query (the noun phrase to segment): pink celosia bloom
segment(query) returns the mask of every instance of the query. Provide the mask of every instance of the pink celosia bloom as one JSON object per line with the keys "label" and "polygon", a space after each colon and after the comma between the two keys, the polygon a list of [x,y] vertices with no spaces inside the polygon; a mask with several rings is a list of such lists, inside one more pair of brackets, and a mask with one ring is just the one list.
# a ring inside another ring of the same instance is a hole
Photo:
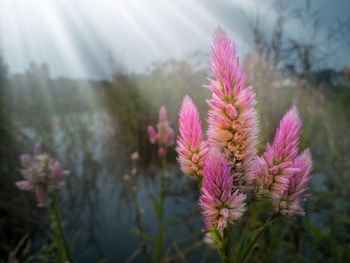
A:
{"label": "pink celosia bloom", "polygon": [[260,193],[271,193],[274,199],[278,199],[282,196],[283,192],[287,190],[289,185],[289,179],[295,172],[299,171],[299,167],[294,167],[293,162],[299,151],[298,147],[300,139],[301,121],[297,109],[293,106],[285,115],[281,120],[274,139],[272,145],[267,144],[267,149],[263,156],[258,158],[256,168],[256,180]]}
{"label": "pink celosia bloom", "polygon": [[221,235],[228,225],[228,224],[232,224],[238,221],[241,216],[246,209],[245,201],[246,199],[246,195],[239,192],[239,190],[232,191],[233,183],[234,179],[231,175],[231,169],[224,155],[217,149],[211,148],[207,155],[203,172],[203,180],[200,199],[200,204],[204,218],[205,224],[208,230],[216,229]]}
{"label": "pink celosia bloom", "polygon": [[165,157],[167,152],[167,150],[165,148],[161,147],[159,147],[158,150],[158,156],[161,158]]}
{"label": "pink celosia bloom", "polygon": [[244,86],[244,75],[240,68],[234,45],[229,39],[223,30],[219,29],[216,31],[211,58],[211,66],[214,77],[210,82],[209,87],[212,92],[212,99],[208,100],[210,108],[208,115],[208,122],[209,126],[207,134],[210,145],[220,148],[227,158],[232,169],[233,176],[237,179],[237,183],[243,182],[248,184],[253,182],[256,151],[257,123],[255,107],[256,102],[255,98],[255,94],[252,88]]}
{"label": "pink celosia bloom", "polygon": [[154,128],[153,126],[148,126],[148,128],[147,129],[150,141],[152,144],[156,143],[157,139],[157,133]]}
{"label": "pink celosia bloom", "polygon": [[36,198],[38,203],[36,204],[40,207],[44,207],[48,206],[49,201],[48,198],[47,193],[44,187],[40,185],[39,185],[35,187],[35,192]]}
{"label": "pink celosia bloom", "polygon": [[198,111],[189,96],[186,96],[183,101],[181,107],[179,115],[179,131],[180,133],[177,140],[177,145],[176,150],[179,156],[178,161],[182,170],[185,174],[192,175],[196,176],[200,181],[202,177],[205,156],[208,150],[208,147],[206,142],[202,140],[202,135],[201,124]]}
{"label": "pink celosia bloom", "polygon": [[20,160],[22,168],[21,172],[25,180],[22,180],[15,183],[17,187],[22,190],[29,190],[34,191],[38,202],[38,206],[47,206],[49,202],[49,193],[56,191],[64,185],[70,172],[65,170],[62,170],[59,162],[51,158],[48,154],[43,152],[40,144],[36,144],[34,148],[34,153],[32,157],[28,154],[24,154],[20,156]]}
{"label": "pink celosia bloom", "polygon": [[162,122],[166,122],[167,120],[167,114],[166,110],[164,106],[161,106],[160,110],[159,111],[159,120],[160,124]]}
{"label": "pink celosia bloom", "polygon": [[296,168],[300,170],[294,173],[289,179],[289,184],[287,190],[283,192],[282,198],[275,203],[275,209],[279,211],[283,215],[304,215],[304,211],[301,204],[305,199],[308,195],[308,188],[311,178],[310,173],[312,169],[312,158],[308,149],[300,155],[295,158],[293,165]]}
{"label": "pink celosia bloom", "polygon": [[15,183],[15,185],[21,190],[30,190],[30,185],[28,180],[22,180]]}
{"label": "pink celosia bloom", "polygon": [[70,171],[62,171],[60,163],[58,161],[50,160],[49,164],[49,168],[51,172],[49,175],[50,176],[50,180],[52,180],[52,183],[58,188],[65,185],[67,179],[70,173]]}
{"label": "pink celosia bloom", "polygon": [[174,130],[171,128],[169,123],[167,119],[167,114],[166,110],[164,106],[163,105],[160,109],[159,114],[159,119],[156,130],[153,126],[148,126],[147,130],[149,137],[151,143],[153,144],[158,143],[158,156],[161,158],[165,157],[167,150],[168,147],[174,144]]}

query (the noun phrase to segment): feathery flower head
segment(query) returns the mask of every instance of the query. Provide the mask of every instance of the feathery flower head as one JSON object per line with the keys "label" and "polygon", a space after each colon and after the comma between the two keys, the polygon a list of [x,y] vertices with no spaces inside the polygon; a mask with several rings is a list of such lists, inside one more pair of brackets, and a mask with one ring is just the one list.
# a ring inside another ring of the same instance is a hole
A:
{"label": "feathery flower head", "polygon": [[201,180],[203,172],[204,161],[206,154],[208,151],[207,143],[202,140],[202,136],[201,123],[198,111],[194,104],[189,96],[185,96],[182,103],[179,114],[179,131],[180,133],[177,140],[177,145],[176,150],[179,156],[178,161],[181,167],[182,171],[186,174],[190,175],[194,175],[197,179]]}
{"label": "feathery flower head", "polygon": [[70,172],[66,170],[62,170],[59,162],[53,159],[46,153],[41,148],[40,144],[36,144],[34,148],[34,152],[33,156],[27,154],[23,154],[20,156],[21,168],[22,166],[21,172],[25,180],[22,180],[15,183],[17,187],[22,190],[34,191],[38,202],[38,206],[44,207],[48,205],[49,201],[49,193],[57,190],[61,188],[65,183]]}
{"label": "feathery flower head", "polygon": [[140,157],[139,153],[136,151],[131,154],[130,159],[133,161],[138,161]]}
{"label": "feathery flower head", "polygon": [[271,149],[266,153],[266,159],[270,165],[274,160],[277,162],[289,161],[295,158],[298,152],[298,148],[300,139],[301,131],[301,120],[297,109],[294,105],[285,115],[280,122],[278,129],[276,130],[276,134],[273,142],[272,147],[268,147]]}
{"label": "feathery flower head", "polygon": [[207,133],[209,144],[219,148],[226,156],[232,169],[233,176],[238,179],[236,182],[250,184],[253,180],[256,151],[257,121],[255,107],[256,102],[253,88],[244,86],[244,76],[239,64],[234,45],[223,30],[219,28],[216,32],[212,49],[211,62],[211,68],[215,78],[210,80],[209,87],[212,92],[212,99],[208,100],[209,107],[208,120],[209,127]]}
{"label": "feathery flower head", "polygon": [[296,168],[300,170],[294,173],[289,179],[288,189],[283,192],[282,198],[275,203],[275,209],[285,216],[304,215],[304,211],[301,204],[305,199],[308,195],[308,188],[311,178],[310,174],[312,169],[312,158],[309,150],[305,150],[303,153],[295,158],[293,165]]}
{"label": "feathery flower head", "polygon": [[171,128],[169,123],[167,119],[167,114],[166,110],[164,106],[161,106],[159,113],[159,120],[156,129],[152,126],[148,126],[147,130],[149,137],[151,143],[154,144],[157,142],[159,147],[158,150],[158,156],[161,158],[165,157],[167,150],[168,147],[174,144],[174,130]]}
{"label": "feathery flower head", "polygon": [[294,105],[284,116],[280,122],[279,127],[277,128],[275,137],[272,144],[273,145],[267,144],[267,148],[262,158],[260,156],[257,160],[256,169],[256,181],[259,188],[259,192],[263,194],[272,194],[273,198],[278,199],[282,196],[283,192],[287,190],[289,183],[289,179],[292,175],[300,170],[300,168],[293,165],[294,159],[298,155],[301,129],[301,120],[298,111]]}
{"label": "feathery flower head", "polygon": [[224,155],[217,149],[211,148],[208,153],[205,162],[203,174],[203,180],[200,199],[199,203],[202,209],[205,224],[208,230],[217,230],[222,235],[224,230],[228,225],[237,222],[246,209],[245,201],[247,196],[237,190],[232,193],[233,181],[234,179],[231,175],[231,169]]}

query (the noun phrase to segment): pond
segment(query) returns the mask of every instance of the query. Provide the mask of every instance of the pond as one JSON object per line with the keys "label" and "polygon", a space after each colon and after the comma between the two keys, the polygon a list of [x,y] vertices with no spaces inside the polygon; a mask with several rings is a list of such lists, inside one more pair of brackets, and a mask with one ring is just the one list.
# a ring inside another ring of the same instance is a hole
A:
{"label": "pond", "polygon": [[[136,220],[136,210],[133,204],[133,198],[135,189],[139,208],[141,212],[141,223],[145,232],[154,237],[158,230],[157,221],[150,196],[159,194],[159,181],[160,171],[157,157],[150,162],[144,162],[142,157],[153,154],[149,152],[141,152],[136,175],[132,176],[132,162],[127,152],[128,146],[116,122],[105,112],[94,113],[76,114],[54,117],[51,124],[52,142],[46,145],[48,149],[54,149],[57,159],[62,160],[63,167],[72,171],[66,187],[62,191],[61,211],[65,230],[68,234],[68,239],[73,240],[75,236],[79,236],[74,255],[75,262],[97,262],[102,259],[108,262],[125,262],[130,256],[136,262],[144,262],[144,256],[136,251],[140,240],[132,230],[135,226]],[[165,203],[165,218],[170,224],[167,235],[168,255],[176,254],[174,248],[185,248],[200,240],[201,231],[203,227],[198,206],[198,189],[194,180],[182,174],[174,160],[168,163],[166,175],[167,189]],[[33,142],[40,137],[30,127],[22,128],[22,133]],[[197,258],[195,250],[191,257]],[[129,180],[133,180],[132,186]]]}

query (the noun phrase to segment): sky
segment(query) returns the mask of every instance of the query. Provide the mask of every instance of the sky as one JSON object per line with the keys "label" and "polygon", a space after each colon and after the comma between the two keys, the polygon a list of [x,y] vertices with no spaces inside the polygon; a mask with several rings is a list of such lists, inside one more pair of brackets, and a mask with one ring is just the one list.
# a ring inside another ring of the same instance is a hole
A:
{"label": "sky", "polygon": [[[180,59],[185,58],[195,51],[209,52],[214,31],[219,26],[226,30],[235,43],[240,57],[246,54],[252,49],[252,37],[250,26],[259,13],[261,24],[268,34],[274,23],[276,16],[272,0],[111,0],[0,0],[0,53],[10,67],[11,72],[23,72],[31,62],[49,64],[51,75],[87,78],[102,78],[108,75],[111,67],[111,58],[131,72],[144,72],[153,62],[162,61],[172,58]],[[326,28],[339,20],[343,21],[349,18],[350,0],[310,0],[310,10],[320,9],[321,27]],[[324,62],[324,66],[339,68],[346,64],[350,64],[350,45],[334,46],[326,47],[340,51],[331,59]],[[286,36],[303,38],[307,39],[310,35],[311,29],[301,23],[289,22],[286,28]],[[305,6],[305,0],[288,1],[291,8]],[[320,40],[326,32],[320,32]]]}

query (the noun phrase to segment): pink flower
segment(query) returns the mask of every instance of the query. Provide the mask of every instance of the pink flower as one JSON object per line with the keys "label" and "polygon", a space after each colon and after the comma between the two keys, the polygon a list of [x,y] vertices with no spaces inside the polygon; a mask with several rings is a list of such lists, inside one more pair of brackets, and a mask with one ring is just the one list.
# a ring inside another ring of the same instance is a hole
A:
{"label": "pink flower", "polygon": [[234,45],[229,39],[223,30],[217,29],[212,49],[211,62],[211,67],[215,78],[210,81],[209,88],[212,92],[212,99],[208,100],[210,108],[208,115],[208,121],[209,127],[207,132],[208,140],[211,145],[219,148],[226,156],[232,169],[233,176],[239,181],[249,184],[253,181],[256,151],[257,123],[255,108],[256,101],[254,92],[252,88],[244,86],[244,75],[240,68]]}
{"label": "pink flower", "polygon": [[44,207],[48,206],[49,201],[48,198],[47,193],[43,186],[39,185],[35,187],[35,193],[37,200],[38,204],[36,204],[40,207]]}
{"label": "pink flower", "polygon": [[301,132],[301,122],[299,114],[295,106],[293,106],[285,115],[282,119],[276,133],[272,146],[268,152],[267,150],[266,156],[269,163],[272,163],[273,159],[278,162],[291,160],[297,156]]}
{"label": "pink flower", "polygon": [[201,124],[198,111],[189,96],[185,96],[185,97],[182,103],[179,115],[179,130],[180,134],[178,137],[176,150],[179,156],[178,161],[182,170],[185,174],[192,175],[196,176],[200,181],[202,177],[205,156],[208,151],[207,143],[202,140]]}
{"label": "pink flower", "polygon": [[167,150],[165,148],[161,147],[159,147],[158,150],[158,156],[161,158],[165,157],[167,152]]}
{"label": "pink flower", "polygon": [[51,171],[50,175],[49,173],[50,178],[55,186],[56,187],[58,188],[65,185],[67,179],[70,173],[70,171],[62,171],[61,166],[59,162],[53,160],[50,165],[50,162],[49,164],[49,168]]}
{"label": "pink flower", "polygon": [[256,180],[260,193],[270,193],[276,199],[280,198],[284,191],[288,190],[289,183],[289,179],[295,172],[299,171],[299,167],[294,167],[293,163],[294,159],[298,153],[299,149],[298,149],[300,137],[301,121],[296,107],[292,107],[281,120],[274,139],[272,145],[267,144],[267,148],[262,158],[258,157],[256,168]]}
{"label": "pink flower", "polygon": [[16,186],[21,190],[34,191],[38,202],[38,206],[43,207],[48,205],[49,201],[49,195],[60,188],[64,185],[70,172],[62,170],[59,162],[53,159],[46,153],[41,148],[40,144],[36,144],[34,148],[34,152],[33,156],[26,154],[21,155],[20,158],[22,169],[21,171],[24,179],[16,182]]}
{"label": "pink flower", "polygon": [[279,211],[282,215],[290,215],[288,216],[297,215],[304,215],[304,211],[301,204],[305,199],[308,195],[308,191],[309,185],[311,178],[310,173],[312,169],[312,158],[308,149],[300,155],[295,158],[293,165],[296,168],[300,170],[294,173],[289,179],[288,189],[283,192],[282,198],[275,203],[275,209]]}
{"label": "pink flower", "polygon": [[259,189],[259,193],[264,194],[269,194],[272,200],[275,210],[285,216],[290,215],[300,215],[305,214],[300,203],[306,198],[309,183],[311,178],[310,174],[312,167],[312,160],[310,152],[307,150],[297,157],[299,150],[299,145],[301,130],[301,121],[297,110],[294,105],[285,115],[280,122],[272,146],[268,144],[267,149],[263,156],[258,158],[256,169],[256,182]]}
{"label": "pink flower", "polygon": [[15,183],[15,185],[21,190],[30,190],[30,184],[28,180],[22,180]]}
{"label": "pink flower", "polygon": [[162,122],[166,122],[167,120],[167,112],[164,106],[161,106],[160,110],[159,111],[159,120],[160,124]]}
{"label": "pink flower", "polygon": [[203,176],[203,182],[201,192],[200,201],[199,201],[204,218],[205,224],[208,230],[217,229],[221,235],[226,228],[228,225],[237,222],[246,209],[245,201],[246,199],[246,195],[239,192],[240,190],[232,191],[234,177],[231,176],[231,169],[224,155],[217,149],[211,148],[209,151],[205,161]]}
{"label": "pink flower", "polygon": [[164,106],[161,106],[159,113],[159,120],[156,129],[152,126],[148,126],[147,130],[149,137],[151,143],[154,144],[157,142],[159,147],[158,152],[158,156],[161,158],[165,157],[167,150],[168,147],[174,144],[174,130],[171,128],[169,123],[167,119],[167,114],[166,110]]}
{"label": "pink flower", "polygon": [[157,139],[157,134],[154,128],[155,127],[149,126],[148,125],[148,129],[147,129],[150,141],[152,144],[156,143]]}

